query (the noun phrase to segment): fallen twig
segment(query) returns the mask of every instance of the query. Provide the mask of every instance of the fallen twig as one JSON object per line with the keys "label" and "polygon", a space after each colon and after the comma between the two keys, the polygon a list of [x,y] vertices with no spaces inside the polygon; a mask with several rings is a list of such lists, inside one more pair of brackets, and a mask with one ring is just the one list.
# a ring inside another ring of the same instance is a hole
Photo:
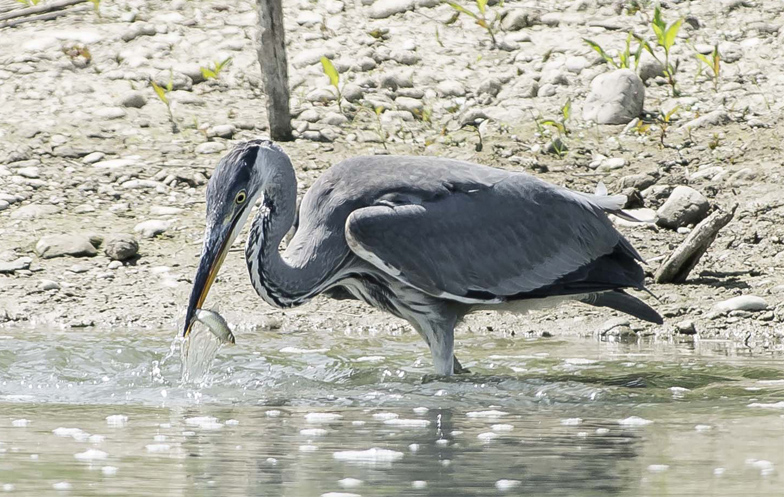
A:
{"label": "fallen twig", "polygon": [[0,29],[4,28],[13,27],[23,23],[38,21],[44,21],[54,19],[58,17],[74,13],[86,12],[92,10],[90,7],[85,6],[83,7],[78,7],[71,9],[54,11],[43,14],[20,18],[8,21],[4,23],[0,23]]}
{"label": "fallen twig", "polygon": [[4,14],[0,14],[0,21],[37,14],[51,12],[63,9],[69,6],[86,2],[89,0],[61,0],[59,1],[45,4],[41,4],[27,8],[20,9],[16,9]]}
{"label": "fallen twig", "polygon": [[696,265],[702,256],[717,237],[719,231],[731,221],[738,205],[734,204],[729,210],[718,209],[694,228],[679,247],[665,260],[655,274],[655,283],[683,283],[690,272]]}

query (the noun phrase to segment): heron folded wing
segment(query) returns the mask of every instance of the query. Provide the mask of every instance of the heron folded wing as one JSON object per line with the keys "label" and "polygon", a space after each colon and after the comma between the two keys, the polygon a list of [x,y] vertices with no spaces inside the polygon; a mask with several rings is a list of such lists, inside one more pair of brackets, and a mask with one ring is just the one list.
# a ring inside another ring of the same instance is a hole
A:
{"label": "heron folded wing", "polygon": [[[569,191],[539,182],[511,178],[490,188],[469,192],[458,192],[419,204],[377,205],[359,209],[351,213],[346,222],[345,236],[352,251],[381,270],[429,294],[467,302],[495,302],[552,286],[561,279],[590,274],[577,271],[606,255],[611,255],[624,240],[612,226],[600,207]],[[619,282],[618,287],[631,285]]]}

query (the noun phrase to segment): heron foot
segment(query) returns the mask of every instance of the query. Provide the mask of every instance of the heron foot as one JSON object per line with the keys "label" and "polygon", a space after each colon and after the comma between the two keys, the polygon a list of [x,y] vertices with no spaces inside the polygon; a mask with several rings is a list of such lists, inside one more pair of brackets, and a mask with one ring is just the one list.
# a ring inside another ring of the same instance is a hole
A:
{"label": "heron foot", "polygon": [[468,369],[463,367],[456,357],[457,356],[453,356],[453,362],[454,366],[453,369],[454,374],[469,374],[472,372]]}

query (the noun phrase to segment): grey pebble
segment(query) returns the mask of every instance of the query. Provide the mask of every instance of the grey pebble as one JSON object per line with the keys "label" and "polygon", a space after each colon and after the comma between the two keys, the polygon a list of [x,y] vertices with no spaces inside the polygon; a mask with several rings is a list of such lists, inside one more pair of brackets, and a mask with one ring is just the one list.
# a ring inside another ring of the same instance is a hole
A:
{"label": "grey pebble", "polygon": [[599,75],[592,81],[589,94],[586,98],[583,108],[583,119],[587,121],[593,121],[599,124],[625,124],[640,115],[643,108],[645,93],[645,88],[641,79],[632,71],[628,69],[621,69]]}
{"label": "grey pebble", "polygon": [[690,187],[684,186],[679,186],[674,189],[665,203],[661,206],[657,212],[658,217],[657,224],[662,227],[673,229],[677,229],[684,226],[697,223],[707,216],[710,206],[709,201],[701,193]]}
{"label": "grey pebble", "polygon": [[66,255],[80,257],[86,256],[91,257],[97,255],[97,251],[95,247],[91,242],[90,238],[79,234],[61,234],[45,236],[38,241],[35,248],[35,252],[42,258],[46,259],[66,256]]}
{"label": "grey pebble", "polygon": [[139,247],[138,241],[131,234],[116,234],[109,237],[106,242],[104,251],[107,256],[113,260],[124,261],[133,257],[138,253]]}

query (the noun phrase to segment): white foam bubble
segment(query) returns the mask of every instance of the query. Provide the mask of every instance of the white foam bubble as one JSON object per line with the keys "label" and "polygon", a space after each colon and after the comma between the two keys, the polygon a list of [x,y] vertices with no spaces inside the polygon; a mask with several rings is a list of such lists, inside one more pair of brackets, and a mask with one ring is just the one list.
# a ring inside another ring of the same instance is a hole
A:
{"label": "white foam bubble", "polygon": [[3,483],[2,490],[5,492],[12,492],[15,490],[15,486],[14,485],[9,483],[5,483],[4,485]]}
{"label": "white foam bubble", "polygon": [[449,440],[447,439],[439,439],[435,441],[436,445],[437,445],[441,447],[445,447],[449,445]]}
{"label": "white foam bubble", "polygon": [[294,347],[285,347],[279,350],[282,353],[304,354],[313,353],[326,353],[329,349],[325,348],[317,349],[305,349]]}
{"label": "white foam bubble", "polygon": [[306,444],[307,445],[300,445],[299,447],[299,451],[302,452],[314,452],[318,450],[318,446]]}
{"label": "white foam bubble", "polygon": [[503,479],[496,481],[495,486],[499,491],[506,491],[519,486],[522,482],[518,480]]}
{"label": "white foam bubble", "polygon": [[53,489],[61,491],[69,490],[72,489],[72,485],[69,482],[65,481],[60,481],[62,482],[57,482],[52,485]]}
{"label": "white foam bubble", "polygon": [[106,476],[113,476],[117,474],[118,470],[118,468],[113,466],[105,466],[101,468],[102,474]]}
{"label": "white foam bubble", "polygon": [[70,428],[60,427],[53,430],[53,434],[60,437],[69,437],[73,438],[78,441],[84,441],[89,438],[90,434],[78,428]]}
{"label": "white foam bubble", "polygon": [[619,420],[618,423],[623,426],[644,426],[653,423],[653,421],[645,419],[636,416],[632,416],[625,419]]}
{"label": "white foam bubble", "polygon": [[659,473],[667,471],[669,469],[669,465],[661,464],[652,464],[647,467],[647,471],[654,473]]}
{"label": "white foam bubble", "polygon": [[572,358],[570,359],[565,359],[565,362],[572,365],[589,365],[597,363],[599,361],[581,358]]}
{"label": "white foam bubble", "polygon": [[304,436],[318,437],[327,435],[328,431],[324,429],[318,428],[310,428],[308,429],[302,429],[299,433]]}
{"label": "white foam bubble", "polygon": [[474,411],[466,413],[466,416],[470,418],[496,418],[507,415],[509,413],[505,412],[496,410],[488,410],[484,411]]}
{"label": "white foam bubble", "polygon": [[381,356],[364,356],[356,359],[357,362],[381,362],[385,360],[385,357]]}
{"label": "white foam bubble", "polygon": [[307,422],[312,423],[318,423],[333,422],[341,419],[344,417],[340,414],[334,413],[307,413],[304,417]]}
{"label": "white foam bubble", "polygon": [[120,427],[125,426],[128,420],[127,416],[119,414],[120,415],[111,415],[106,417],[106,421],[109,426],[116,427]]}
{"label": "white foam bubble", "polygon": [[92,435],[88,437],[88,442],[96,444],[101,443],[105,441],[105,436],[95,434],[97,435]]}
{"label": "white foam bubble", "polygon": [[78,460],[86,461],[103,460],[108,457],[108,453],[97,449],[89,449],[81,453],[77,453],[73,456]]}
{"label": "white foam bubble", "polygon": [[281,415],[281,411],[277,410],[267,410],[265,413],[267,417],[278,417]]}
{"label": "white foam bubble", "polygon": [[428,427],[431,421],[420,419],[388,419],[384,420],[384,424],[401,427]]}
{"label": "white foam bubble", "polygon": [[568,419],[563,419],[561,420],[561,424],[565,426],[574,426],[579,425],[584,421],[580,418],[566,418]]}
{"label": "white foam bubble", "polygon": [[153,438],[154,441],[159,442],[163,442],[167,440],[167,436],[166,435],[162,435],[158,434],[160,435],[155,435]]}
{"label": "white foam bubble", "polygon": [[399,415],[397,413],[387,412],[379,412],[381,413],[376,413],[371,416],[375,419],[382,420],[396,419]]}
{"label": "white foam bubble", "polygon": [[12,421],[12,426],[17,427],[28,427],[31,422],[31,420],[25,419],[17,419]]}
{"label": "white foam bubble", "polygon": [[414,414],[419,414],[419,415],[427,413],[430,410],[426,407],[417,407],[413,409]]}
{"label": "white foam bubble", "polygon": [[378,463],[393,462],[403,458],[405,453],[387,449],[375,448],[361,451],[350,450],[352,451],[341,451],[333,453],[334,459],[341,461],[369,463]]}
{"label": "white foam bubble", "polygon": [[412,488],[420,490],[426,488],[427,486],[427,481],[417,480],[416,481],[412,481],[411,484]]}
{"label": "white foam bubble", "polygon": [[230,420],[226,420],[224,424],[228,426],[234,426],[239,425],[239,421],[235,419],[228,419]]}
{"label": "white foam bubble", "polygon": [[489,442],[497,438],[498,436],[496,433],[492,432],[483,432],[485,433],[481,433],[477,436],[479,440],[481,440],[485,442]]}
{"label": "white foam bubble", "polygon": [[216,430],[221,428],[225,425],[218,422],[217,418],[209,416],[201,416],[197,417],[185,418],[185,423],[190,426],[195,426],[201,429],[206,430]]}
{"label": "white foam bubble", "polygon": [[321,495],[321,497],[360,497],[356,494],[343,492],[329,492]]}
{"label": "white foam bubble", "polygon": [[358,487],[364,483],[362,480],[348,477],[338,480],[338,484],[342,487],[347,488],[354,488]]}
{"label": "white foam bubble", "polygon": [[751,403],[746,406],[748,407],[753,408],[757,408],[780,409],[784,409],[784,401],[780,401],[775,403]]}
{"label": "white foam bubble", "polygon": [[493,431],[498,431],[502,432],[507,431],[512,431],[514,428],[514,426],[510,424],[495,424],[491,426],[491,427]]}
{"label": "white foam bubble", "polygon": [[412,453],[416,453],[419,450],[420,446],[419,444],[413,443],[409,445],[409,449]]}
{"label": "white foam bubble", "polygon": [[699,424],[695,426],[695,430],[699,432],[703,432],[708,431],[712,429],[712,426],[709,425]]}
{"label": "white foam bubble", "polygon": [[162,453],[169,452],[171,448],[170,444],[160,443],[155,444],[147,444],[145,447],[148,453]]}

